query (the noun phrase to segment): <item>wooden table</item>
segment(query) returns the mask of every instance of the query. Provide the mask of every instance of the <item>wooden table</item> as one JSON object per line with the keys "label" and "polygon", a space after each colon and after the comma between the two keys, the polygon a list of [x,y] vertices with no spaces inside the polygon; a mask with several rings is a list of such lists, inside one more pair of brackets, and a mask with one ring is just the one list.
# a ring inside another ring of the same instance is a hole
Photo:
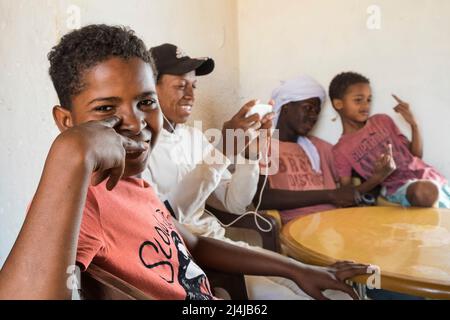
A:
{"label": "wooden table", "polygon": [[[281,237],[289,255],[303,262],[318,265],[328,265],[333,263],[337,260],[350,260],[361,263],[373,264],[380,267],[381,275],[381,288],[402,293],[431,298],[450,299],[450,209],[407,209],[399,207],[361,207],[335,210],[304,216],[292,221],[283,227]],[[356,282],[365,283],[367,276],[354,278]]]}

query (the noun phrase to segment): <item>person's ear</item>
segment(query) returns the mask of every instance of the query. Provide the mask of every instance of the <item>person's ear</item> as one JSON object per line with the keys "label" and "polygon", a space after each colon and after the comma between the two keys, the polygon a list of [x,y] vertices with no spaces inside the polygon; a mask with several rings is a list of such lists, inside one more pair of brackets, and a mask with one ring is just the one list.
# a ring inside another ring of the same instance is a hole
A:
{"label": "person's ear", "polygon": [[67,109],[58,105],[54,107],[52,112],[54,120],[60,132],[62,132],[72,127],[73,127],[73,121],[72,116],[70,110]]}
{"label": "person's ear", "polygon": [[333,99],[332,102],[333,105],[336,110],[339,111],[343,109],[343,101],[340,99]]}

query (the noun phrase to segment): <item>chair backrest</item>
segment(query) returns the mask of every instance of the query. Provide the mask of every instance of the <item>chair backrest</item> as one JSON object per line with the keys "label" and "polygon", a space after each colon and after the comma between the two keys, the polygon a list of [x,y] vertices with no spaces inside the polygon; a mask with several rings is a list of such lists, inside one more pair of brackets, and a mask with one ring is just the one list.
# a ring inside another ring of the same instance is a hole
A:
{"label": "chair backrest", "polygon": [[153,300],[152,298],[138,289],[99,267],[93,264],[91,264],[87,270],[81,273],[81,288],[79,291],[81,299],[86,300]]}

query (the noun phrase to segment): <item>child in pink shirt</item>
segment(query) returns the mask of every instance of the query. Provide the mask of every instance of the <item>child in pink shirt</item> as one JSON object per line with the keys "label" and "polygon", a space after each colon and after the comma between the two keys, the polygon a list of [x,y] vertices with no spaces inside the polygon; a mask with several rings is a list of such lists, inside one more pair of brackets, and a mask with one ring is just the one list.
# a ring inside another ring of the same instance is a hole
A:
{"label": "child in pink shirt", "polygon": [[340,74],[333,79],[330,85],[329,94],[333,105],[341,117],[343,128],[343,134],[333,150],[336,167],[342,185],[351,184],[352,169],[366,181],[358,187],[360,192],[367,192],[379,185],[383,186],[381,192],[388,200],[405,206],[430,207],[437,206],[445,208],[450,208],[450,189],[447,184],[447,180],[436,170],[422,160],[422,147],[421,135],[416,121],[407,103],[393,95],[398,104],[394,109],[412,126],[412,142],[408,141],[388,115],[380,114],[369,117],[372,95],[369,80],[363,76],[352,72]]}

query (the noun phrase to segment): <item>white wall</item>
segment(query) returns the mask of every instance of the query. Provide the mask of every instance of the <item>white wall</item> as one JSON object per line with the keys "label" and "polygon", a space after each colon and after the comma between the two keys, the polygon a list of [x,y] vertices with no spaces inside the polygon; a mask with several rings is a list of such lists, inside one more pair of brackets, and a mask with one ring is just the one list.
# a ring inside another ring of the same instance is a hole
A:
{"label": "white wall", "polygon": [[[167,42],[175,43],[192,56],[213,56],[218,64],[215,72],[206,79],[200,79],[199,84],[200,88],[197,106],[193,116],[202,116],[205,120],[205,127],[210,127],[224,116],[231,114],[227,107],[236,105],[238,87],[236,21],[236,5],[234,1],[226,0],[144,0],[140,1],[80,0],[65,1],[47,0],[0,0],[0,142],[1,148],[0,161],[0,266],[2,265],[19,231],[24,218],[26,207],[35,191],[49,147],[57,132],[51,116],[51,107],[58,102],[48,75],[47,53],[60,37],[68,31],[66,22],[71,15],[66,12],[71,3],[80,7],[81,24],[98,23],[118,24],[130,26],[151,46]],[[214,99],[207,93],[214,92]]]}
{"label": "white wall", "polygon": [[[308,73],[327,86],[333,75],[344,70],[357,70],[371,78],[375,96],[374,109],[391,114],[406,132],[408,128],[390,108],[395,105],[389,94],[393,92],[410,102],[422,126],[425,142],[425,159],[450,177],[450,150],[446,141],[450,133],[450,42],[448,38],[450,27],[450,0],[395,1],[383,0],[373,1],[381,7],[381,30],[366,29],[367,7],[374,2],[366,0],[137,0],[130,1],[86,0],[59,1],[53,0],[0,0],[0,159],[0,266],[4,262],[23,221],[25,209],[35,191],[49,145],[57,133],[51,117],[51,108],[57,101],[47,74],[48,65],[46,54],[62,35],[66,33],[67,9],[71,3],[80,6],[82,24],[97,23],[130,25],[150,45],[171,42],[179,45],[188,53],[194,56],[210,55],[216,59],[217,67],[213,74],[200,80],[199,98],[193,117],[205,119],[205,127],[221,126],[222,121],[232,115],[243,101],[255,97],[266,100],[279,80],[290,78],[301,72]],[[339,122],[330,122],[335,113],[327,103],[316,134],[332,142],[337,141],[341,128]]]}
{"label": "white wall", "polygon": [[[271,91],[280,82],[304,72],[313,76],[327,88],[333,76],[342,71],[355,70],[371,78],[374,95],[373,112],[390,114],[409,137],[410,130],[401,117],[392,110],[396,103],[389,94],[394,93],[409,102],[420,123],[424,135],[425,159],[450,178],[450,144],[446,141],[450,134],[450,1],[446,0],[394,0],[239,0],[238,5],[240,75],[240,92],[242,101],[253,96],[269,99]],[[315,133],[334,144],[342,131],[340,121],[330,121],[336,115],[330,103],[326,103]],[[367,8],[375,3],[381,8],[381,30],[369,30],[366,25],[368,17]]]}

